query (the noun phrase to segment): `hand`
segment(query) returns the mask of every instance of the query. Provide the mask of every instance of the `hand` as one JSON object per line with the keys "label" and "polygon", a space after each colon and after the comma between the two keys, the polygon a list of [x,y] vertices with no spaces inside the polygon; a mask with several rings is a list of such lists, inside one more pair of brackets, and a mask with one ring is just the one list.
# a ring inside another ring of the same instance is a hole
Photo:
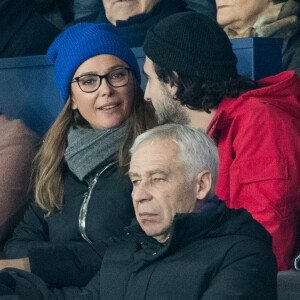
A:
{"label": "hand", "polygon": [[4,269],[5,268],[15,268],[23,270],[30,272],[31,271],[30,266],[29,258],[27,256],[26,258],[12,259],[4,259],[0,260],[0,270]]}

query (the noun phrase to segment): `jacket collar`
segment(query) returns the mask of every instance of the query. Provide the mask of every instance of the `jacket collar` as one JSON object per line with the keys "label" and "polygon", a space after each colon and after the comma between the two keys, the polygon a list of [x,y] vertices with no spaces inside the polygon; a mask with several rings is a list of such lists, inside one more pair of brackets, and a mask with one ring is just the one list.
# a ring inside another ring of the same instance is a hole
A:
{"label": "jacket collar", "polygon": [[[135,242],[129,247],[135,247],[135,253],[140,254],[142,258],[135,266],[135,270],[137,270],[146,264],[150,264],[152,261],[169,256],[192,243],[207,238],[212,238],[237,235],[243,236],[254,239],[259,240],[271,249],[272,247],[272,239],[270,234],[257,222],[252,217],[245,209],[228,209],[224,202],[215,197],[206,202],[199,213],[176,214],[172,226],[170,238],[163,244],[148,236],[143,231],[135,219],[131,226],[127,228],[127,237],[124,239],[130,242]],[[144,251],[138,251],[142,249]]]}
{"label": "jacket collar", "polygon": [[154,238],[147,236],[141,228],[136,219],[134,219],[131,225],[125,229],[127,233],[128,238],[145,247],[162,250],[160,254],[162,255],[173,250],[178,250],[179,247],[184,246],[201,237],[207,235],[210,231],[219,226],[219,221],[226,210],[226,203],[220,200],[215,195],[214,197],[205,201],[200,212],[176,214],[173,221],[171,231],[171,235],[165,244],[158,243]]}

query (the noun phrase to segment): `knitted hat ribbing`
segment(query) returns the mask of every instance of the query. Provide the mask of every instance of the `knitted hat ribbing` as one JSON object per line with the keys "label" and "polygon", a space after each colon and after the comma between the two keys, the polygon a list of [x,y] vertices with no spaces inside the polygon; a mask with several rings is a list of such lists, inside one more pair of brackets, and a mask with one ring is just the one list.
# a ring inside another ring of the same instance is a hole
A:
{"label": "knitted hat ribbing", "polygon": [[55,81],[63,101],[66,101],[69,94],[70,86],[72,78],[78,67],[86,60],[94,56],[102,54],[110,54],[116,56],[128,64],[135,74],[136,78],[140,81],[140,76],[138,64],[134,54],[126,43],[119,37],[116,29],[113,25],[104,23],[79,23],[68,28],[56,38],[49,48],[47,54],[48,57],[55,65],[56,72],[55,77]]}
{"label": "knitted hat ribbing", "polygon": [[235,77],[237,73],[236,65],[237,61],[235,54],[233,53],[230,41],[223,29],[214,21],[208,17],[202,14],[194,12],[184,12],[172,15],[160,21],[148,30],[143,47],[145,53],[152,61],[160,66],[177,72],[186,76],[199,76],[205,80],[218,81],[230,77]]}

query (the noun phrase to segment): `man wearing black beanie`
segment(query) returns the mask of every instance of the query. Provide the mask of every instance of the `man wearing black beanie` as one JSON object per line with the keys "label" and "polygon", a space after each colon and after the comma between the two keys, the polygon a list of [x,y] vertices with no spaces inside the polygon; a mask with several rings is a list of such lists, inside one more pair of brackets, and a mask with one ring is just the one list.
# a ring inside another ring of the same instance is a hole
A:
{"label": "man wearing black beanie", "polygon": [[159,123],[179,123],[206,130],[208,135],[214,139],[218,147],[220,158],[220,165],[216,193],[231,208],[246,208],[273,236],[273,250],[277,258],[279,270],[289,270],[293,265],[293,258],[297,251],[296,238],[300,233],[300,229],[297,225],[300,208],[300,162],[298,158],[300,151],[300,78],[292,71],[283,72],[256,82],[246,77],[238,75],[236,67],[237,60],[232,50],[231,44],[225,33],[219,25],[207,16],[192,11],[173,15],[162,20],[148,30],[143,47],[146,57],[144,71],[148,78],[144,99],[153,103]]}

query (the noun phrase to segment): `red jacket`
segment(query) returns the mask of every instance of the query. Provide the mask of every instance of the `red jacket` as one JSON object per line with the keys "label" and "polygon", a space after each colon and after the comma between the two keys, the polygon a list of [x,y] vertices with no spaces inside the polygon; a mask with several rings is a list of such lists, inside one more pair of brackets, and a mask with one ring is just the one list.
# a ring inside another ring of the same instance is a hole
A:
{"label": "red jacket", "polygon": [[271,234],[273,238],[273,250],[278,260],[278,270],[286,270],[292,267],[294,256],[299,248],[297,250],[296,240],[300,241],[300,228],[298,224],[300,213],[300,78],[292,71],[286,71],[259,81],[261,88],[246,92],[236,99],[223,99],[216,113],[207,130],[208,134],[214,138],[218,146],[220,160],[219,175],[216,188],[216,194],[227,203],[228,207],[235,208],[245,207]]}

